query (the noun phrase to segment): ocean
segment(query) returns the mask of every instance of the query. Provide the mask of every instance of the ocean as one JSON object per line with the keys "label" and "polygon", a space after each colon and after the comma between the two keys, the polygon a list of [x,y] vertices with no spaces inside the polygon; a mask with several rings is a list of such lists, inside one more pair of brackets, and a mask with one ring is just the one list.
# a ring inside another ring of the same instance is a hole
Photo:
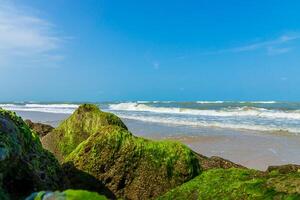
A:
{"label": "ocean", "polygon": [[[300,102],[255,101],[204,101],[186,102],[164,101],[137,101],[135,102],[104,102],[96,104],[104,111],[111,112],[116,114],[123,119],[129,119],[146,122],[150,122],[175,126],[206,127],[211,127],[228,129],[247,130],[260,131],[274,133],[283,133],[296,135],[300,134]],[[0,106],[5,109],[16,111],[24,111],[65,114],[70,114],[80,105],[75,103],[2,103]]]}

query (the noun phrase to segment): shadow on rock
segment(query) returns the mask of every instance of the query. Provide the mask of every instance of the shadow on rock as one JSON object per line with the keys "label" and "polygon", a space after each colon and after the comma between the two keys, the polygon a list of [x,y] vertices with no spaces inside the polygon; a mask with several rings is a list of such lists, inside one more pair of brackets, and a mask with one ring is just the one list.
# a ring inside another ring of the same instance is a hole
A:
{"label": "shadow on rock", "polygon": [[108,189],[103,183],[91,175],[87,173],[80,170],[76,169],[72,162],[69,162],[62,165],[65,175],[69,181],[69,188],[76,189],[86,190],[96,192],[100,194],[105,196],[110,199],[117,199],[113,192]]}

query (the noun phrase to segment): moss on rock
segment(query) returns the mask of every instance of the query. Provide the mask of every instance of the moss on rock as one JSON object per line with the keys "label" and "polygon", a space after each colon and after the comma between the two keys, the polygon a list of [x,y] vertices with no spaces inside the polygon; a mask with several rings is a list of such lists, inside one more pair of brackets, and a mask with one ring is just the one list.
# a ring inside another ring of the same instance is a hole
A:
{"label": "moss on rock", "polygon": [[199,161],[201,167],[203,171],[209,170],[212,169],[216,169],[221,168],[225,169],[234,168],[245,168],[244,166],[237,164],[223,158],[215,156],[209,157],[204,156],[195,152],[195,154],[197,158]]}
{"label": "moss on rock", "polygon": [[1,179],[0,179],[3,190],[12,198],[18,198],[31,193],[32,191],[48,189],[58,189],[63,187],[64,182],[62,179],[63,172],[58,162],[52,154],[46,150],[43,149],[38,136],[34,133],[22,119],[12,112],[0,109],[0,175]]}
{"label": "moss on rock", "polygon": [[2,190],[4,189],[0,188],[0,199],[3,200],[9,200],[9,198],[6,192]]}
{"label": "moss on rock", "polygon": [[102,126],[92,135],[85,141],[80,144],[66,159],[66,161],[72,161],[77,168],[92,175],[103,182],[117,197],[123,197],[127,199],[147,199],[159,196],[172,188],[181,184],[199,174],[200,170],[199,163],[193,152],[184,145],[177,142],[161,141],[153,141],[133,136],[130,132],[119,126]]}
{"label": "moss on rock", "polygon": [[280,173],[285,174],[287,174],[293,172],[300,172],[300,165],[288,164],[287,165],[275,166],[269,166],[267,170],[268,172],[277,171]]}
{"label": "moss on rock", "polygon": [[59,127],[41,139],[44,147],[54,153],[60,161],[75,149],[81,142],[85,140],[91,135],[99,130],[102,126],[111,125],[115,125],[127,129],[124,123],[115,115],[111,113],[107,113],[100,110],[96,105],[88,104],[83,104],[67,119],[60,124]]}
{"label": "moss on rock", "polygon": [[27,196],[26,200],[107,200],[107,198],[94,192],[90,192],[83,190],[65,190],[67,191],[59,192],[47,192],[41,191],[43,192],[34,193],[28,197]]}
{"label": "moss on rock", "polygon": [[74,163],[68,162],[70,163],[64,163],[63,166],[64,173],[66,177],[69,180],[69,184],[68,189],[77,189],[90,191],[97,192],[97,193],[105,196],[110,199],[116,199],[116,197],[102,182],[91,175],[87,173],[77,169],[73,164]]}
{"label": "moss on rock", "polygon": [[257,200],[270,199],[268,200],[277,199],[286,199],[293,200],[300,199],[300,173],[296,172],[288,174],[280,174],[279,172],[265,173],[254,170],[230,168],[232,169],[215,169],[206,171],[192,180],[170,191],[158,199],[160,200],[187,199],[195,200],[200,199],[213,199],[217,200],[226,199],[253,199]]}
{"label": "moss on rock", "polygon": [[39,123],[35,123],[30,120],[26,119],[28,120],[25,120],[26,124],[40,137],[42,137],[46,135],[51,132],[54,128],[52,126],[45,124]]}

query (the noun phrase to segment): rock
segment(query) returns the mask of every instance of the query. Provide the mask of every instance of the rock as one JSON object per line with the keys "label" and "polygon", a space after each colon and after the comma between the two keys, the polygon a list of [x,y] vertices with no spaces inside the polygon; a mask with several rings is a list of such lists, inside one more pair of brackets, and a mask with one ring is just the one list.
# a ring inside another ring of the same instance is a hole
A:
{"label": "rock", "polygon": [[93,176],[76,168],[73,164],[74,163],[68,162],[70,163],[64,163],[63,166],[64,173],[66,177],[69,181],[69,187],[67,188],[74,189],[78,189],[96,192],[100,194],[105,196],[110,199],[117,199],[113,192],[108,189],[101,181],[97,179]]}
{"label": "rock", "polygon": [[100,111],[96,105],[88,104],[83,104],[67,119],[60,124],[58,128],[55,129],[44,137],[42,139],[43,146],[50,151],[55,154],[57,158],[61,161],[77,147],[81,142],[85,140],[91,135],[97,132],[102,126],[111,125],[115,125],[127,129],[125,125],[117,116],[113,114]]}
{"label": "rock", "polygon": [[8,194],[4,191],[3,190],[0,186],[0,199],[3,200],[9,200],[9,198]]}
{"label": "rock", "polygon": [[267,170],[268,172],[277,171],[280,173],[285,174],[293,172],[300,172],[300,165],[299,165],[287,164],[289,165],[275,166],[269,166]]}
{"label": "rock", "polygon": [[226,169],[233,168],[245,168],[244,166],[234,163],[230,161],[216,156],[208,157],[202,155],[195,152],[195,154],[197,157],[200,163],[202,170],[206,170],[220,168]]}
{"label": "rock", "polygon": [[90,192],[82,190],[65,190],[67,191],[59,192],[42,192],[34,193],[25,199],[26,200],[107,200],[107,198],[94,192]]}
{"label": "rock", "polygon": [[227,160],[216,157],[209,158],[195,153],[185,146],[177,142],[160,141],[160,142],[153,141],[133,136],[127,129],[123,122],[116,116],[112,114],[100,111],[97,106],[85,104],[78,108],[75,112],[56,129],[42,139],[44,146],[57,155],[62,162],[67,162],[64,166],[65,173],[71,182],[72,187],[76,189],[83,189],[100,192],[112,198],[117,197],[132,199],[148,199],[158,196],[198,175],[201,170],[207,170],[213,168],[222,168],[243,167]]}
{"label": "rock", "polygon": [[0,109],[0,180],[3,191],[9,195],[13,199],[14,199],[26,196],[34,191],[54,189],[52,190],[63,188],[65,183],[63,178],[63,172],[58,162],[52,154],[46,150],[43,149],[38,136],[33,132],[31,130],[25,122],[13,112],[7,111]]}
{"label": "rock", "polygon": [[210,199],[221,200],[225,198],[228,199],[280,199],[300,199],[300,173],[296,172],[287,174],[271,173],[266,173],[254,170],[233,168],[229,169],[214,169],[205,171],[200,175],[188,182],[168,192],[159,198],[159,200],[167,200],[172,199],[176,200],[187,199],[191,200],[206,199]]}
{"label": "rock", "polygon": [[32,130],[36,132],[39,137],[42,137],[46,135],[51,132],[54,128],[52,126],[45,124],[39,123],[35,123],[30,120],[26,119],[28,120],[25,120],[25,121]]}
{"label": "rock", "polygon": [[161,141],[153,141],[133,136],[130,132],[119,126],[114,126],[110,125],[97,128],[98,131],[92,135],[85,141],[80,144],[65,160],[73,162],[75,167],[93,176],[104,183],[106,187],[110,189],[117,197],[128,199],[147,199],[156,197],[181,184],[189,180],[200,173],[200,168],[199,163],[193,152],[184,145],[177,142]]}

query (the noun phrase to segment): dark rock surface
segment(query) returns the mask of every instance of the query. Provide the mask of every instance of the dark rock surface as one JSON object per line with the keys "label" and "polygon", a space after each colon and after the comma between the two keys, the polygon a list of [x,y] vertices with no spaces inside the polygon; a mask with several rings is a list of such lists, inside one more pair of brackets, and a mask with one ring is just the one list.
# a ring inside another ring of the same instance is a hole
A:
{"label": "dark rock surface", "polygon": [[33,122],[32,121],[27,119],[26,121],[25,119],[25,121],[30,128],[34,131],[36,132],[39,137],[42,137],[46,135],[52,131],[55,128],[51,126],[46,124],[41,123],[37,123]]}
{"label": "dark rock surface", "polygon": [[0,109],[0,186],[2,187],[3,193],[6,193],[10,198],[15,199],[23,197],[35,191],[51,189],[55,190],[63,188],[65,183],[63,176],[63,172],[58,162],[52,154],[46,150],[43,149],[38,136],[33,132],[31,130],[25,122],[13,112],[7,111]]}

